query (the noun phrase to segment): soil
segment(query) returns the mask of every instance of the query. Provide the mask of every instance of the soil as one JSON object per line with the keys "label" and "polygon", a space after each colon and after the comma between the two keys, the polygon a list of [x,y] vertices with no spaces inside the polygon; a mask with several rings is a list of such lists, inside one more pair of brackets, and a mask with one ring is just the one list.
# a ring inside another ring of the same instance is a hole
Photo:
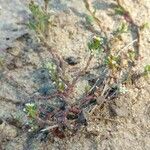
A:
{"label": "soil", "polygon": [[[127,87],[128,91],[126,94],[121,95],[116,99],[108,104],[106,103],[103,109],[97,107],[93,114],[87,118],[88,122],[88,125],[80,130],[74,135],[61,139],[50,134],[48,136],[47,140],[41,141],[41,137],[40,133],[30,133],[23,130],[22,127],[26,124],[27,119],[23,110],[25,103],[34,101],[33,94],[38,96],[41,93],[37,90],[45,84],[40,82],[39,76],[44,62],[52,61],[52,56],[35,38],[34,33],[27,28],[25,24],[31,16],[28,6],[29,0],[25,1],[26,0],[0,0],[0,34],[2,35],[0,38],[0,119],[0,150],[71,150],[150,150],[150,79],[141,78],[136,81],[135,85],[130,85]],[[70,81],[78,72],[78,70],[83,69],[88,59],[89,55],[87,51],[87,43],[92,36],[97,35],[101,32],[95,23],[89,28],[86,22],[86,16],[89,14],[81,0],[51,0],[49,6],[49,12],[52,13],[54,26],[49,29],[49,36],[47,39],[53,49],[57,51],[63,62],[63,67],[65,71],[65,74]],[[104,0],[89,0],[90,2],[96,10],[96,16],[101,20],[103,24],[109,32],[115,29],[118,24],[119,24],[120,18],[112,16],[116,2],[113,0],[106,1]],[[134,21],[140,26],[150,20],[150,4],[148,0],[124,0],[124,5],[131,14]],[[150,63],[150,36],[150,29],[145,29],[140,32],[141,37],[140,46],[140,60],[138,61],[134,70],[139,71],[143,71],[144,66]],[[87,78],[85,77],[78,81],[73,97],[69,102],[72,103],[82,96],[87,85]],[[92,62],[88,67],[88,71],[92,74],[96,74],[92,68],[97,66],[96,60],[92,60]],[[125,35],[123,38],[127,44],[131,42],[130,35]],[[43,6],[43,2],[41,0],[37,0],[38,4]],[[66,60],[70,61],[70,57],[74,65],[70,65]],[[116,48],[124,47],[126,45],[120,45]]]}

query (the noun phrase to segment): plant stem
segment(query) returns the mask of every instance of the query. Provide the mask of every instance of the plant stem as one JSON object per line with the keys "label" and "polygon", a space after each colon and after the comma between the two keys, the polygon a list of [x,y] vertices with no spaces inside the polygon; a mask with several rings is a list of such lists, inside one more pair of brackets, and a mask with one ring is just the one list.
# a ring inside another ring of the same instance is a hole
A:
{"label": "plant stem", "polygon": [[[133,41],[136,39],[138,40],[134,43],[134,46],[133,44],[136,54],[136,59],[137,61],[140,55],[139,52],[140,54],[140,39],[141,41],[140,35],[140,31],[139,27],[134,21],[131,16],[130,12],[126,10],[124,6],[123,7],[123,3],[122,0],[116,0],[118,6],[122,8],[123,9],[125,13],[124,14],[124,18],[126,21],[127,22],[130,24],[132,29],[135,29],[132,31],[131,32],[133,39]],[[133,36],[136,32],[136,38],[134,36]]]}

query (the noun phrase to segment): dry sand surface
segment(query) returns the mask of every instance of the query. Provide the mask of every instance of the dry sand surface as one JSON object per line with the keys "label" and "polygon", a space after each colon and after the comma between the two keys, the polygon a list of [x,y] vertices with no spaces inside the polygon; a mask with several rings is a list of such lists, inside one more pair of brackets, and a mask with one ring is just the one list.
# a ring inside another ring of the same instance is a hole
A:
{"label": "dry sand surface", "polygon": [[[41,83],[34,80],[35,74],[42,65],[42,61],[49,61],[51,58],[50,54],[33,38],[33,34],[25,25],[31,15],[28,6],[29,0],[0,0],[0,58],[6,59],[2,65],[0,59],[0,144],[0,150],[150,150],[150,81],[143,78],[136,81],[136,85],[132,85],[128,86],[128,92],[113,101],[111,105],[116,112],[116,116],[111,116],[109,109],[109,105],[106,104],[103,110],[96,110],[92,117],[89,117],[88,122],[88,126],[80,131],[76,135],[60,139],[54,136],[53,140],[40,141],[38,135],[30,135],[22,130],[21,126],[27,121],[24,113],[23,108],[20,104],[30,100],[32,94],[36,92]],[[94,35],[100,32],[97,26],[94,24],[94,30],[91,30],[86,27],[85,18],[88,13],[82,0],[51,0],[49,10],[53,15],[55,25],[49,31],[50,35],[48,38],[49,42],[53,48],[57,50],[59,55],[64,59],[70,56],[78,58],[79,62],[76,66],[69,66],[66,62],[65,67],[65,73],[70,75],[70,79],[74,75],[79,68],[83,68],[87,60],[88,54],[86,51],[88,40]],[[114,0],[89,0],[96,9],[96,14],[102,22],[104,26],[110,30],[115,29],[119,22],[118,18],[111,15],[116,4]],[[125,5],[134,20],[139,26],[150,21],[150,0],[124,0]],[[145,65],[150,63],[150,28],[141,31],[140,52],[141,58],[134,69],[138,71],[142,70]],[[86,79],[82,78],[77,84],[75,95],[75,97],[79,97],[83,94],[86,84],[87,84]],[[124,37],[126,43],[130,43],[130,38]],[[13,122],[13,116],[19,120],[19,123]],[[93,62],[89,68],[94,67],[94,59]],[[44,4],[39,0],[38,0],[37,1],[40,5]]]}

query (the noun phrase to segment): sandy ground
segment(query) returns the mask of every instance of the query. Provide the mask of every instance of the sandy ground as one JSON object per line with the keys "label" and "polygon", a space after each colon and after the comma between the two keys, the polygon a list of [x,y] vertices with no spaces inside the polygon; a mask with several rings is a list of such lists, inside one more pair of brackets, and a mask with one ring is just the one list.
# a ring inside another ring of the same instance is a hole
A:
{"label": "sandy ground", "polygon": [[[31,95],[36,92],[41,84],[36,79],[36,74],[42,66],[43,61],[51,61],[51,55],[41,46],[34,39],[31,32],[26,27],[24,24],[29,17],[29,11],[27,8],[27,1],[23,0],[0,0],[0,32],[2,36],[0,38],[0,58],[4,58],[4,63],[2,63],[0,71],[0,150],[60,150],[141,150],[149,150],[150,148],[150,81],[142,78],[136,82],[136,85],[129,86],[127,94],[119,96],[111,105],[115,110],[117,115],[115,117],[110,115],[108,105],[104,106],[104,110],[99,110],[98,108],[92,117],[88,119],[88,126],[80,131],[74,136],[63,139],[55,138],[52,140],[48,140],[45,142],[40,142],[39,138],[35,135],[28,142],[28,133],[22,131],[21,126],[26,122],[23,108],[20,104],[27,101],[31,101]],[[79,59],[79,63],[75,66],[70,66],[65,62],[65,72],[71,76],[75,74],[78,69],[84,66],[88,56],[88,53],[86,52],[88,40],[95,34],[100,32],[97,26],[94,24],[95,30],[90,30],[86,28],[85,18],[88,13],[81,0],[52,0],[50,4],[50,12],[53,13],[55,26],[50,29],[50,36],[48,39],[52,47],[57,50],[60,56],[64,59],[70,56],[73,56]],[[103,24],[111,30],[114,30],[119,21],[118,18],[112,17],[111,14],[116,1],[111,0],[107,1],[103,0],[90,0],[91,4],[97,9],[96,15],[103,21]],[[130,11],[133,18],[138,25],[141,25],[150,20],[150,4],[149,0],[126,0],[124,1],[126,8]],[[138,62],[135,69],[138,71],[143,70],[143,66],[150,63],[150,36],[149,38],[150,30],[146,29],[141,32],[140,54],[142,59]],[[84,90],[84,86],[86,86],[86,80],[82,79],[77,85],[76,96],[80,96]],[[13,122],[12,118],[19,120],[17,124]],[[89,67],[90,68],[94,67],[94,62]],[[24,34],[28,32],[31,35]]]}

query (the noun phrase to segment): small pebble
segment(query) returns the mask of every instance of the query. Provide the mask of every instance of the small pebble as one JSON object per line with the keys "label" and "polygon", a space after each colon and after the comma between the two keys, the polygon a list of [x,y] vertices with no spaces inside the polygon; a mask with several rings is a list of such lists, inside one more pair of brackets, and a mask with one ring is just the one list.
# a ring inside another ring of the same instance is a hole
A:
{"label": "small pebble", "polygon": [[68,57],[64,60],[70,65],[75,65],[79,63],[79,62],[78,58],[76,58],[72,56]]}

